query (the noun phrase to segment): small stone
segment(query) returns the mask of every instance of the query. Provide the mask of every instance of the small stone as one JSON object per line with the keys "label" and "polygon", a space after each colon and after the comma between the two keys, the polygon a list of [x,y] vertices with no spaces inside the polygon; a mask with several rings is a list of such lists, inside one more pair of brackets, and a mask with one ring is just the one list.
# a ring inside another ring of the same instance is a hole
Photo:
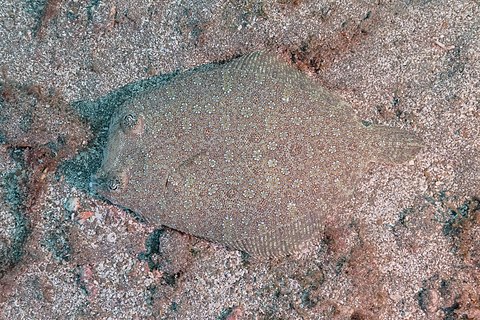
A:
{"label": "small stone", "polygon": [[80,205],[79,200],[77,197],[70,197],[65,201],[64,206],[64,208],[69,212],[75,212],[79,209]]}
{"label": "small stone", "polygon": [[116,241],[117,236],[116,235],[114,232],[112,232],[108,234],[106,238],[108,242],[113,243],[117,242]]}

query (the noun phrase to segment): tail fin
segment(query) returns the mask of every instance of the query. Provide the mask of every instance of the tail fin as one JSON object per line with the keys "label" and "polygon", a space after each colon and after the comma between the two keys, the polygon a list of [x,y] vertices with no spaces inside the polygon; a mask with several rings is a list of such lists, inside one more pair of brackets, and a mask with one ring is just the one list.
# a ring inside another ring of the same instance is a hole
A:
{"label": "tail fin", "polygon": [[375,162],[394,163],[403,163],[415,157],[415,155],[424,147],[422,140],[413,133],[399,128],[383,126],[372,126],[367,130],[371,130],[371,139],[370,139],[372,151]]}

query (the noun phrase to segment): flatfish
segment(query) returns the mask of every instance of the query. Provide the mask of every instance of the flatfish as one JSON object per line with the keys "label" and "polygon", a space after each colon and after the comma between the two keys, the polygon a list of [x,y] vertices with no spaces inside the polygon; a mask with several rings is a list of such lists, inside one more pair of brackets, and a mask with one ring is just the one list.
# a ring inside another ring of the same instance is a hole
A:
{"label": "flatfish", "polygon": [[365,126],[355,115],[351,107],[311,78],[271,52],[255,52],[226,63],[211,64],[180,73],[158,88],[140,95],[120,107],[110,123],[108,140],[102,165],[93,179],[97,193],[114,203],[138,213],[151,223],[165,226],[260,256],[279,256],[295,252],[302,244],[320,236],[327,218],[339,214],[338,209],[354,195],[356,182],[371,162],[402,163],[412,158],[422,149],[422,141],[412,133],[399,128],[373,125]]}

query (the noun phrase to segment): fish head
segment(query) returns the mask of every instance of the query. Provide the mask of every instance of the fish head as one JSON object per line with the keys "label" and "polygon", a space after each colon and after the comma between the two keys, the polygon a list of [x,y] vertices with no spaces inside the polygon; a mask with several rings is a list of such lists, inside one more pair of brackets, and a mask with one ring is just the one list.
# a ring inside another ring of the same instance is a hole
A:
{"label": "fish head", "polygon": [[129,204],[138,192],[139,184],[137,183],[141,178],[145,161],[145,152],[142,148],[141,139],[145,130],[145,119],[140,108],[133,105],[127,105],[119,110],[112,118],[110,123],[107,144],[104,150],[102,163],[101,166],[91,180],[90,185],[92,191],[116,204]]}

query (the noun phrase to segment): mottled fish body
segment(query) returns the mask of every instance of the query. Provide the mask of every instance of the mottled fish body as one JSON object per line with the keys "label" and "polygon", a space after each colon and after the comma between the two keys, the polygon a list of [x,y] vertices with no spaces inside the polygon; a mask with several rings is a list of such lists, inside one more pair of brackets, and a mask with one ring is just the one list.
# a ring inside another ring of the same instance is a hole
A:
{"label": "mottled fish body", "polygon": [[254,254],[265,256],[276,256],[291,253],[303,243],[320,235],[324,220],[352,196],[356,182],[371,162],[400,163],[412,158],[421,148],[421,142],[412,134],[401,129],[382,126],[364,126],[357,118],[349,105],[327,91],[310,78],[272,53],[258,52],[221,64],[214,64],[179,74],[158,89],[141,95],[119,108],[110,125],[109,138],[101,168],[97,174],[98,192],[113,202],[139,213],[151,223],[160,224]]}

